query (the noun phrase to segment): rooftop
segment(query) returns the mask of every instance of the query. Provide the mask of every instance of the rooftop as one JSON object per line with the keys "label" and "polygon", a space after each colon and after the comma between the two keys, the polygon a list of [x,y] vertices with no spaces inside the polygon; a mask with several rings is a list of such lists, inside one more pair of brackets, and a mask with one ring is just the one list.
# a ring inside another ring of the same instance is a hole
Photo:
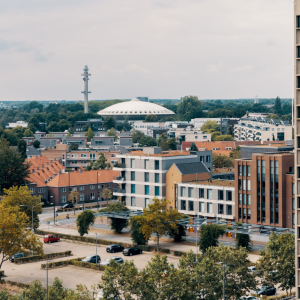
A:
{"label": "rooftop", "polygon": [[200,181],[186,182],[184,183],[199,185],[205,185],[222,186],[226,186],[235,187],[235,181],[233,180],[224,180],[218,179],[216,180],[204,180]]}
{"label": "rooftop", "polygon": [[205,165],[204,166],[203,162],[199,162],[197,163],[182,163],[178,164],[176,163],[175,165],[182,175],[191,174],[208,173],[209,173],[209,171]]}
{"label": "rooftop", "polygon": [[124,155],[137,156],[147,156],[162,157],[179,156],[183,156],[190,155],[192,154],[188,151],[164,151],[161,153],[153,154],[149,154],[145,153],[142,151],[133,151]]}
{"label": "rooftop", "polygon": [[232,167],[228,168],[214,168],[212,171],[213,174],[218,174],[223,173],[234,172],[235,169]]}

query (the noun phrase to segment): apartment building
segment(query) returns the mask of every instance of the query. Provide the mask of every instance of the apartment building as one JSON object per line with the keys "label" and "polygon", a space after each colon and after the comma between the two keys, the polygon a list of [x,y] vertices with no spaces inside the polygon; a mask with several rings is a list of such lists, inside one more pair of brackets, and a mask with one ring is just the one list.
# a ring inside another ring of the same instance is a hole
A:
{"label": "apartment building", "polygon": [[103,122],[101,118],[97,119],[89,119],[86,121],[76,121],[74,125],[75,131],[78,132],[84,132],[87,126],[90,126],[91,128],[94,132],[101,131],[105,131],[105,129],[103,125]]}
{"label": "apartment building", "polygon": [[197,129],[195,129],[191,126],[189,126],[185,128],[174,128],[170,129],[167,133],[168,138],[176,138],[180,145],[184,142],[187,141],[191,142],[202,141],[211,141],[211,134],[209,133],[205,133]]}
{"label": "apartment building", "polygon": [[152,202],[152,198],[166,199],[166,173],[174,163],[197,163],[202,161],[210,173],[212,169],[212,155],[211,151],[194,152],[184,151],[162,151],[160,147],[146,148],[141,151],[136,151],[125,154],[115,155],[119,160],[119,164],[114,166],[114,170],[117,170],[121,172],[120,176],[116,177],[113,182],[119,185],[118,189],[114,189],[114,195],[120,197],[122,201],[126,203],[127,207],[134,210],[138,210],[142,209]]}
{"label": "apartment building", "polygon": [[209,180],[204,180],[192,182],[182,182],[178,184],[178,211],[189,216],[210,219],[215,218],[219,220],[234,221],[235,219],[235,182],[231,180]]}
{"label": "apartment building", "polygon": [[286,153],[267,153],[253,154],[251,159],[240,159],[235,161],[235,186],[236,184],[235,198],[236,202],[235,209],[236,220],[240,222],[260,225],[282,227],[292,227],[295,221],[295,214],[293,200],[294,196],[290,194],[291,190],[294,195],[293,177],[291,178],[294,168],[294,153],[284,152]]}
{"label": "apartment building", "polygon": [[290,123],[276,120],[270,120],[266,118],[261,118],[257,120],[255,119],[241,119],[238,124],[234,125],[234,139],[237,141],[256,141],[260,142],[269,141],[281,141],[292,140],[292,126],[289,126]]}

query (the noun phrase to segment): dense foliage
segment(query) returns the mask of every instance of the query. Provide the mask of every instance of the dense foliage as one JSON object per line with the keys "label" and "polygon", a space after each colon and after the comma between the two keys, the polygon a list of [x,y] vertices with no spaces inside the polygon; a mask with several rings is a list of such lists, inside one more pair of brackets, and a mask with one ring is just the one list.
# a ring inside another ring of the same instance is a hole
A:
{"label": "dense foliage", "polygon": [[77,216],[76,223],[80,236],[83,236],[84,234],[88,234],[89,227],[93,225],[95,220],[95,216],[93,212],[90,210],[86,210],[81,213],[81,214]]}

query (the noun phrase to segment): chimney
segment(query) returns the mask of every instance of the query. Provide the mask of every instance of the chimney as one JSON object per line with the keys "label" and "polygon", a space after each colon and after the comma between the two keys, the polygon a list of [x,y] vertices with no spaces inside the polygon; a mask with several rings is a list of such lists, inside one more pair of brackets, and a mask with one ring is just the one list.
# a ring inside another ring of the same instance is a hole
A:
{"label": "chimney", "polygon": [[107,171],[109,171],[110,170],[108,165],[107,167]]}
{"label": "chimney", "polygon": [[37,167],[37,171],[39,171],[39,167]]}
{"label": "chimney", "polygon": [[41,168],[44,169],[44,164],[43,165],[42,163]]}
{"label": "chimney", "polygon": [[47,161],[47,167],[49,165],[49,161]]}
{"label": "chimney", "polygon": [[38,159],[38,156],[36,156],[36,159]]}
{"label": "chimney", "polygon": [[32,169],[32,174],[36,173],[35,172],[35,169]]}

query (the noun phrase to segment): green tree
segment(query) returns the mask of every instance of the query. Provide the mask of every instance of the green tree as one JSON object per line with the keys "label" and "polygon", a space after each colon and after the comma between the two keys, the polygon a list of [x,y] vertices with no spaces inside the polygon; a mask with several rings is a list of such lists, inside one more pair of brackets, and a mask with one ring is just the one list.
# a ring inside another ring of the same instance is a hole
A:
{"label": "green tree", "polygon": [[33,137],[34,135],[32,131],[31,130],[27,128],[24,132],[24,137]]}
{"label": "green tree", "polygon": [[30,173],[29,169],[31,165],[27,162],[25,162],[25,158],[13,148],[10,147],[8,142],[3,138],[0,141],[0,194],[2,194],[4,189],[8,189],[13,186],[19,186],[24,185],[28,183],[28,177]]}
{"label": "green tree", "polygon": [[231,151],[230,156],[231,158],[235,160],[236,159],[240,159],[241,157],[241,149],[239,145],[238,147],[237,147],[233,150]]}
{"label": "green tree", "polygon": [[190,151],[198,151],[198,149],[196,145],[194,144],[196,143],[192,143],[190,149]]}
{"label": "green tree", "polygon": [[149,136],[146,136],[142,137],[139,141],[139,147],[150,147],[157,146],[157,143],[155,139]]}
{"label": "green tree", "polygon": [[176,150],[177,148],[177,142],[176,138],[171,138],[167,140],[168,149],[171,150]]}
{"label": "green tree", "polygon": [[21,138],[18,142],[17,147],[18,152],[22,155],[23,158],[26,158],[27,157],[26,153],[27,145],[26,141],[22,139]]}
{"label": "green tree", "polygon": [[209,247],[214,247],[218,246],[218,239],[225,234],[226,226],[217,224],[206,224],[201,226],[199,232],[200,237],[199,248],[204,254]]}
{"label": "green tree", "polygon": [[131,238],[134,244],[139,245],[145,245],[149,242],[148,241],[140,230],[141,226],[136,218],[137,217],[131,217],[130,220],[130,228]]}
{"label": "green tree", "polygon": [[146,116],[144,122],[158,122],[158,118],[157,115],[151,114],[150,114]]}
{"label": "green tree", "polygon": [[78,150],[79,147],[78,144],[74,143],[72,143],[69,148],[69,150]]}
{"label": "green tree", "polygon": [[184,120],[190,120],[193,118],[199,118],[203,117],[202,102],[200,101],[199,100],[197,96],[185,96],[179,104],[177,110],[178,115]]}
{"label": "green tree", "polygon": [[183,241],[185,236],[186,236],[186,230],[187,230],[186,226],[181,225],[177,225],[177,229],[176,230],[172,229],[170,230],[169,235],[170,237],[174,239],[175,242],[179,242]]}
{"label": "green tree", "polygon": [[107,201],[107,206],[109,206],[108,204],[108,200],[109,200],[113,198],[113,194],[112,191],[106,188],[104,189],[103,190],[101,194],[101,197]]}
{"label": "green tree", "polygon": [[62,280],[59,280],[58,277],[55,277],[54,281],[50,287],[49,288],[48,295],[49,293],[49,299],[61,300],[65,300],[67,296],[67,289],[63,287],[62,282],[63,284]]}
{"label": "green tree", "polygon": [[76,223],[78,231],[81,237],[82,236],[85,234],[88,234],[89,228],[93,225],[95,220],[95,216],[93,212],[90,210],[86,210],[77,216]]}
{"label": "green tree", "polygon": [[278,96],[275,100],[275,104],[274,105],[273,110],[275,114],[281,115],[282,113],[281,101],[279,97]]}
{"label": "green tree", "polygon": [[114,128],[111,128],[111,129],[107,131],[107,136],[111,136],[114,137],[114,140],[118,139],[117,138],[116,132]]}
{"label": "green tree", "polygon": [[221,168],[226,167],[224,168],[229,168],[234,166],[234,161],[229,157],[225,155],[220,155],[216,153],[213,153],[213,166],[216,168]]}
{"label": "green tree", "polygon": [[89,143],[94,136],[94,133],[90,127],[89,128],[88,130],[85,134],[85,135],[88,139]]}
{"label": "green tree", "polygon": [[[243,247],[247,249],[249,252],[252,248],[252,246],[253,244],[251,240],[251,236],[248,234],[237,233],[235,234],[236,248]],[[243,223],[237,222],[236,221],[236,225],[241,226],[242,224]]]}
{"label": "green tree", "polygon": [[131,135],[132,137],[132,143],[138,143],[140,140],[141,139],[145,136],[144,133],[140,132],[142,131],[134,130]]}
{"label": "green tree", "polygon": [[[29,299],[36,300],[45,300],[46,296],[46,292],[44,288],[42,286],[41,282],[37,280],[34,280],[30,285],[28,289],[26,287],[17,297],[17,299],[25,300]],[[48,298],[51,299],[53,298]]]}
{"label": "green tree", "polygon": [[217,141],[233,141],[234,139],[232,135],[218,135],[212,140]]}
{"label": "green tree", "polygon": [[38,148],[40,147],[40,141],[38,140],[34,140],[33,144],[32,142],[33,147],[37,149]]}
{"label": "green tree", "polygon": [[266,250],[261,250],[260,253],[261,257],[259,259],[257,263],[257,268],[263,271],[261,275],[262,282],[266,284],[279,284],[279,288],[283,290],[288,294],[295,285],[295,238],[293,234],[283,234],[279,235],[275,233],[273,233],[269,236],[269,240],[266,245]]}
{"label": "green tree", "polygon": [[220,123],[219,125],[217,121],[216,121],[208,120],[202,125],[201,130],[206,133],[219,132],[220,132]]}
{"label": "green tree", "polygon": [[167,234],[168,231],[172,230],[176,233],[178,229],[177,226],[181,218],[182,220],[182,214],[176,210],[170,209],[166,209],[167,202],[166,200],[154,198],[153,200],[153,204],[149,204],[147,208],[144,208],[143,215],[135,217],[141,226],[140,230],[144,235],[146,239],[150,239],[151,235],[155,233],[157,244],[157,250],[159,253],[159,240],[162,236]]}
{"label": "green tree", "polygon": [[108,166],[107,162],[106,164],[107,159],[105,158],[104,153],[100,153],[99,156],[98,160],[94,161],[91,161],[89,166],[86,167],[86,170],[97,170],[106,169]]}
{"label": "green tree", "polygon": [[[111,228],[116,234],[120,234],[124,228],[128,226],[128,221],[127,219],[115,218],[110,217],[109,219],[111,220]],[[120,202],[117,202],[109,204],[106,208],[105,208],[99,211],[102,212],[124,212],[129,210],[125,205]]]}
{"label": "green tree", "polygon": [[111,117],[105,117],[103,123],[104,126],[106,131],[110,129],[110,128],[114,128],[116,127],[116,123],[114,119]]}
{"label": "green tree", "polygon": [[88,132],[89,128],[91,128],[90,124],[88,123],[84,125],[82,129],[85,133],[87,130]]}

